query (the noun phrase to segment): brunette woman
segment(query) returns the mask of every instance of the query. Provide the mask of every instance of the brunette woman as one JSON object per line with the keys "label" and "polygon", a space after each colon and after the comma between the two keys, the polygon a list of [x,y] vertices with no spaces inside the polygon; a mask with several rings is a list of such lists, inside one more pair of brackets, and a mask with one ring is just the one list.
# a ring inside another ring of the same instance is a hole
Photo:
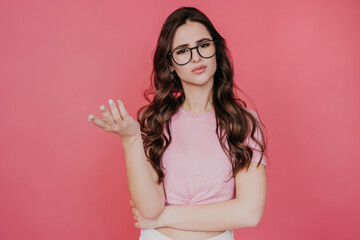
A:
{"label": "brunette woman", "polygon": [[[115,103],[109,99],[111,113],[105,106],[101,106],[103,120],[91,115],[90,121],[107,131],[121,135],[125,155],[128,184],[136,227],[141,228],[140,240],[164,239],[171,240],[194,239],[229,240],[234,239],[233,229],[257,226],[262,216],[266,197],[266,182],[265,143],[260,119],[256,112],[247,108],[244,101],[235,97],[235,85],[233,77],[233,68],[225,40],[216,30],[206,15],[197,9],[190,7],[183,7],[176,10],[168,16],[161,30],[154,56],[154,68],[152,74],[152,87],[144,94],[149,103],[137,111],[137,122],[128,114],[122,101],[118,100],[119,112]],[[149,94],[155,95],[150,99]]]}

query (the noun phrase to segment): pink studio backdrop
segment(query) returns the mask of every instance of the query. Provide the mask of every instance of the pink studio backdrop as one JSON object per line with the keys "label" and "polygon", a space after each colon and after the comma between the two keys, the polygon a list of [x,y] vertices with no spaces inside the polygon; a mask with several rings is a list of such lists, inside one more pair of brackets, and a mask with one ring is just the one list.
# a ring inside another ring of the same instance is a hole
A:
{"label": "pink studio backdrop", "polygon": [[126,182],[125,162],[120,136],[106,132],[88,122],[87,118],[90,113],[101,116],[99,108],[102,104],[108,105],[108,99],[122,99],[129,113],[134,117],[139,107],[146,103],[142,93],[149,83],[153,52],[163,22],[172,11],[181,6],[194,6],[207,14],[219,32],[226,38],[234,60],[236,83],[251,97],[267,129],[270,164],[267,169],[268,185],[267,203],[262,220],[256,228],[235,229],[235,239],[359,239],[359,172],[360,72],[360,2],[342,0],[268,1],[264,0],[250,1],[126,1],[16,1],[0,0],[0,95],[2,108],[0,144],[0,240],[37,239],[56,240],[137,239],[140,231],[134,225]]}

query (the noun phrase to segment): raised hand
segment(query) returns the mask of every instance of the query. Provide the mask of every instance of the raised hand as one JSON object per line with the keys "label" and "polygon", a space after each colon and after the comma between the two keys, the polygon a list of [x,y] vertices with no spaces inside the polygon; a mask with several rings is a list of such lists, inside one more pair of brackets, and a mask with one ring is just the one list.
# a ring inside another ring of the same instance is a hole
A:
{"label": "raised hand", "polygon": [[140,135],[140,127],[139,123],[128,114],[122,101],[117,99],[120,114],[114,102],[111,98],[109,101],[111,112],[103,105],[100,108],[101,111],[104,118],[100,119],[93,114],[89,115],[88,120],[105,131],[114,133],[120,135],[124,141],[125,140],[135,138]]}

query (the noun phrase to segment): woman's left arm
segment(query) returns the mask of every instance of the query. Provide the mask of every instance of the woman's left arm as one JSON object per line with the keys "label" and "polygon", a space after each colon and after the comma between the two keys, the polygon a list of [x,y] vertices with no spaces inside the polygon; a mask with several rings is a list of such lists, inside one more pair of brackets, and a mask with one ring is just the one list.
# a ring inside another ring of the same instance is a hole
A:
{"label": "woman's left arm", "polygon": [[236,191],[236,198],[231,200],[206,204],[190,205],[176,206],[174,205],[166,206],[161,214],[155,219],[144,219],[134,207],[133,211],[135,220],[139,221],[134,225],[139,228],[149,228],[168,227],[185,230],[202,231],[221,231],[231,229],[235,229],[247,227],[253,227],[258,224],[262,216],[266,199],[266,190],[267,186],[265,165],[260,164],[258,168],[255,162],[250,164],[249,171],[243,170],[238,172],[235,177]]}

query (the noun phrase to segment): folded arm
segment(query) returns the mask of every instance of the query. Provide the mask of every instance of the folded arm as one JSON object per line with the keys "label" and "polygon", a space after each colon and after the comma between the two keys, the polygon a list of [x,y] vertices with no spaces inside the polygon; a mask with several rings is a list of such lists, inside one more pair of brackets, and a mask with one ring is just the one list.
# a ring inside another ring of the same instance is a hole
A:
{"label": "folded arm", "polygon": [[257,168],[257,163],[252,163],[248,171],[244,170],[240,172],[239,171],[235,177],[236,189],[236,198],[231,200],[207,204],[179,206],[170,205],[165,207],[159,218],[159,227],[170,227],[184,230],[203,231],[218,231],[256,226],[259,222],[262,216],[266,197],[266,172],[265,166],[261,164]]}

